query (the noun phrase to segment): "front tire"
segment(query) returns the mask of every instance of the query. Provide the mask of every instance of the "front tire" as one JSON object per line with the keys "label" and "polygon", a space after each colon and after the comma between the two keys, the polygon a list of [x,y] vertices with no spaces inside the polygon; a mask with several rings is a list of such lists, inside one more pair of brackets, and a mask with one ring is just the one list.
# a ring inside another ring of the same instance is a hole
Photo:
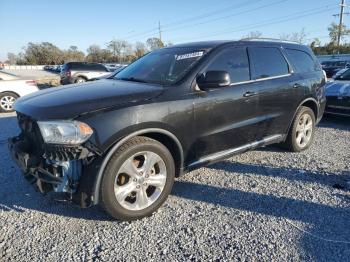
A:
{"label": "front tire", "polygon": [[18,98],[19,96],[11,92],[5,92],[0,94],[0,112],[14,112],[13,105]]}
{"label": "front tire", "polygon": [[315,128],[315,115],[312,109],[308,107],[303,106],[299,108],[299,109],[293,121],[286,140],[283,145],[284,147],[293,152],[300,152],[305,150],[309,148],[313,142],[314,138]]}
{"label": "front tire", "polygon": [[155,140],[145,137],[134,137],[125,143],[113,154],[106,167],[103,175],[100,189],[101,203],[102,207],[113,217],[120,220],[133,220],[148,216],[155,212],[165,201],[170,193],[174,182],[175,172],[175,167],[173,157],[167,148],[162,144]]}

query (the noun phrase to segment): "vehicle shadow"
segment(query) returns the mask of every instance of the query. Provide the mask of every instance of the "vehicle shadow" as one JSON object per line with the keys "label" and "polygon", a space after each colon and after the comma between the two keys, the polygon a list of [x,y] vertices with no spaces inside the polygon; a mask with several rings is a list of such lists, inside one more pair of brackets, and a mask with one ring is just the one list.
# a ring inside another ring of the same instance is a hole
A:
{"label": "vehicle shadow", "polygon": [[[344,171],[340,174],[336,174],[323,172],[318,171],[318,172],[295,168],[287,168],[277,167],[260,164],[251,164],[235,162],[227,161],[224,161],[217,163],[210,166],[207,168],[224,171],[232,173],[249,174],[253,174],[258,176],[275,177],[279,177],[293,181],[317,183],[332,187],[335,185],[339,185],[345,188],[347,183],[350,179],[350,171]],[[275,152],[278,149],[272,148],[274,149],[270,149]],[[268,150],[268,146],[266,149]]]}
{"label": "vehicle shadow", "polygon": [[350,131],[350,117],[342,116],[337,116],[325,115],[322,119],[322,120],[318,125],[318,127],[323,128],[330,128],[337,129],[345,131]]}
{"label": "vehicle shadow", "polygon": [[[178,197],[207,203],[224,207],[229,208],[234,212],[240,211],[248,211],[258,215],[260,214],[284,220],[288,223],[287,227],[300,232],[300,239],[296,241],[304,251],[302,253],[303,260],[308,261],[347,261],[350,249],[350,209],[348,204],[346,207],[336,207],[311,201],[307,201],[294,199],[287,197],[270,195],[253,192],[248,192],[232,188],[224,188],[184,181],[179,181],[174,184],[173,195]],[[350,198],[345,199],[345,201],[350,204]],[[280,172],[285,172],[281,168]]]}

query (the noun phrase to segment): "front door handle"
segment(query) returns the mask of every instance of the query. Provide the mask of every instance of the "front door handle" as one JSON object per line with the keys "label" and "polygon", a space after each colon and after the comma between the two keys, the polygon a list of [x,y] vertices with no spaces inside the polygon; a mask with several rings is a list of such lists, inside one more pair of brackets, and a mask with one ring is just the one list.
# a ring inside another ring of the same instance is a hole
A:
{"label": "front door handle", "polygon": [[243,97],[249,97],[257,95],[257,94],[258,93],[249,91],[245,93],[244,93]]}

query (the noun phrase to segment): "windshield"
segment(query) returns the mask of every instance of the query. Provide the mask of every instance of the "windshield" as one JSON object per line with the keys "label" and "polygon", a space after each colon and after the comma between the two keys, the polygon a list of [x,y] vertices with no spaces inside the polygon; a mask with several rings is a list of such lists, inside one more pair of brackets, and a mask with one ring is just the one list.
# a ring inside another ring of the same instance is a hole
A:
{"label": "windshield", "polygon": [[182,79],[188,71],[189,72],[204,54],[204,51],[192,48],[165,48],[150,53],[141,58],[125,68],[114,77],[115,79],[158,84],[167,85],[172,84]]}

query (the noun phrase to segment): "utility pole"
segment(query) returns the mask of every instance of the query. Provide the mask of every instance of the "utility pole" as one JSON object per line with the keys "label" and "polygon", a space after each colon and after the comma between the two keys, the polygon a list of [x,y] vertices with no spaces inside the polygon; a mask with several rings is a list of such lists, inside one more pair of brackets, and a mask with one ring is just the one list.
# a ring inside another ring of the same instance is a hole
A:
{"label": "utility pole", "polygon": [[[162,41],[161,32],[161,27],[160,20],[158,24],[159,37],[160,41]],[[343,1],[344,1],[345,0],[343,0]]]}
{"label": "utility pole", "polygon": [[340,42],[342,30],[343,21],[343,17],[345,4],[345,0],[342,0],[340,7],[341,6],[340,16],[339,14],[340,17],[338,31],[338,36],[337,43],[338,55],[340,52]]}

